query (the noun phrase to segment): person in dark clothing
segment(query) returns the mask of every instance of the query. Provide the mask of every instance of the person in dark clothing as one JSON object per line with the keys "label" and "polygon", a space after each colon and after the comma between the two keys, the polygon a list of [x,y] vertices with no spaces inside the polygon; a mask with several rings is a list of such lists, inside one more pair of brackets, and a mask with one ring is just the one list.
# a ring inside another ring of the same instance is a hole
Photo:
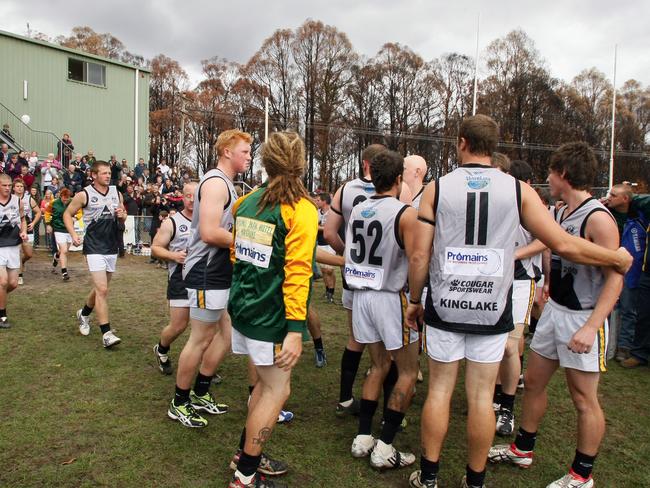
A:
{"label": "person in dark clothing", "polygon": [[12,180],[21,174],[21,170],[22,164],[18,160],[18,154],[15,153],[10,156],[9,160],[6,164],[3,172],[10,176]]}
{"label": "person in dark clothing", "polygon": [[0,147],[0,163],[4,163],[8,162],[10,156],[9,153],[9,149],[7,144],[3,143]]}
{"label": "person in dark clothing", "polygon": [[621,363],[622,366],[629,369],[644,365],[648,365],[650,360],[650,306],[648,306],[650,299],[650,253],[647,251],[650,246],[650,225],[646,231],[646,252],[643,260],[642,271],[639,282],[638,291],[638,297],[637,322],[635,328],[634,339],[630,353],[630,357]]}
{"label": "person in dark clothing", "polygon": [[[123,196],[123,204],[127,213],[127,216],[132,216],[137,217],[141,212],[141,197],[135,193],[134,188],[132,184],[128,184],[125,192]],[[134,227],[136,244],[140,242],[141,238],[141,219],[136,218]]]}
{"label": "person in dark clothing", "polygon": [[109,160],[111,174],[110,185],[117,185],[120,179],[120,174],[122,170],[122,167],[116,159],[116,155],[111,155],[110,162]]}
{"label": "person in dark clothing", "polygon": [[16,141],[15,140],[12,134],[11,135],[9,124],[3,124],[2,132],[3,136],[11,142],[13,143]]}
{"label": "person in dark clothing", "polygon": [[137,216],[140,212],[140,198],[135,195],[133,184],[129,184],[126,189],[126,191],[124,194],[124,205],[128,215]]}
{"label": "person in dark clothing", "polygon": [[[150,232],[150,237],[152,243],[155,236],[163,221],[169,216],[169,212],[161,208],[158,204],[156,207],[156,212],[155,216],[152,221]],[[162,264],[162,261],[157,259],[152,256],[149,262],[151,264],[157,263]],[[160,200],[159,196],[156,200]]]}
{"label": "person in dark clothing", "polygon": [[140,158],[137,164],[134,169],[134,173],[136,178],[143,176],[146,166],[144,160],[144,158]]}
{"label": "person in dark clothing", "polygon": [[62,171],[64,187],[68,188],[72,191],[73,195],[82,190],[83,186],[84,176],[76,166],[74,163],[70,163],[67,169]]}
{"label": "person in dark clothing", "polygon": [[57,158],[61,163],[63,167],[66,167],[72,158],[73,154],[74,146],[68,133],[64,133],[62,138],[57,144]]}
{"label": "person in dark clothing", "polygon": [[168,179],[164,181],[161,192],[164,195],[171,193],[174,193],[177,189],[172,180]]}

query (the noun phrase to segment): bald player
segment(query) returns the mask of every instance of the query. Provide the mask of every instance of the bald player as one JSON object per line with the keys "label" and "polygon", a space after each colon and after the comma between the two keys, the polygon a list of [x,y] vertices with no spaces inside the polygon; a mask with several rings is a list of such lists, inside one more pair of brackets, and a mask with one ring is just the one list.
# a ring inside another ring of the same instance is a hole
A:
{"label": "bald player", "polygon": [[411,155],[404,158],[404,164],[403,181],[408,187],[413,197],[412,197],[411,205],[418,210],[421,197],[425,187],[423,181],[427,172],[427,165],[425,159],[418,155]]}

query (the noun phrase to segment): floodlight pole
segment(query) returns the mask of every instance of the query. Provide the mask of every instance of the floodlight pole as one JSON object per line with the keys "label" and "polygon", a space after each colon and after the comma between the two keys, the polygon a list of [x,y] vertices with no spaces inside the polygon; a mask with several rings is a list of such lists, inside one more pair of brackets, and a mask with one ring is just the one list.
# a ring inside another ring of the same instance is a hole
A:
{"label": "floodlight pole", "polygon": [[615,45],[614,54],[614,63],[613,86],[612,114],[611,123],[611,132],[610,151],[609,172],[609,176],[608,185],[610,189],[613,185],[614,158],[615,136],[615,126],[616,104],[616,82],[617,60],[617,45]]}
{"label": "floodlight pole", "polygon": [[181,94],[181,115],[180,134],[179,147],[178,168],[182,167],[184,144],[185,119],[185,98]]}
{"label": "floodlight pole", "polygon": [[480,12],[477,17],[476,43],[474,75],[473,103],[472,111],[472,115],[476,115],[477,95],[477,82],[478,84],[477,76],[478,68],[479,46],[479,40],[480,18]]}
{"label": "floodlight pole", "polygon": [[265,136],[264,141],[266,142],[268,138],[268,134],[269,114],[269,101],[268,97],[265,97]]}

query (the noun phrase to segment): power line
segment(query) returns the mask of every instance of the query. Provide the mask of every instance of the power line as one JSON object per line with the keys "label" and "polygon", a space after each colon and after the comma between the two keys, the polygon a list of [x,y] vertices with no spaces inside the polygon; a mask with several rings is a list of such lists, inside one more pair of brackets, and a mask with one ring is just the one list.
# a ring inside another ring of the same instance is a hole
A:
{"label": "power line", "polygon": [[[365,135],[381,137],[396,137],[401,139],[429,142],[446,143],[456,144],[457,138],[452,136],[446,136],[409,131],[393,134],[387,129],[344,125],[340,124],[310,123],[301,122],[303,127],[314,129],[332,129],[352,132],[359,135]],[[543,143],[511,142],[502,141],[498,143],[498,147],[512,149],[523,149],[537,151],[552,152],[561,146]],[[264,122],[264,117],[249,115],[240,115],[231,113],[206,110],[198,108],[188,108],[185,113],[191,116],[188,111],[200,112],[221,119],[230,119],[234,118],[251,122]],[[650,160],[650,152],[618,149],[614,154],[619,157],[634,157]],[[602,156],[609,156],[609,150],[602,148],[593,148],[595,153]],[[281,120],[269,118],[270,122],[281,124]],[[298,127],[298,121],[292,120]]]}

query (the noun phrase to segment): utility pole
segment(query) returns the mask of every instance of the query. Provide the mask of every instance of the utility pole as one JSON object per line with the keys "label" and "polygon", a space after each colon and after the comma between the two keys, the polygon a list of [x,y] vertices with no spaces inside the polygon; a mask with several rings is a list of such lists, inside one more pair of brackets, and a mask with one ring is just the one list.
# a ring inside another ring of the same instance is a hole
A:
{"label": "utility pole", "polygon": [[617,45],[615,45],[614,54],[614,62],[613,85],[612,115],[611,122],[611,136],[609,170],[609,174],[608,185],[610,189],[613,185],[614,167],[614,159],[615,137],[615,126],[616,104],[616,81],[617,59]]}

